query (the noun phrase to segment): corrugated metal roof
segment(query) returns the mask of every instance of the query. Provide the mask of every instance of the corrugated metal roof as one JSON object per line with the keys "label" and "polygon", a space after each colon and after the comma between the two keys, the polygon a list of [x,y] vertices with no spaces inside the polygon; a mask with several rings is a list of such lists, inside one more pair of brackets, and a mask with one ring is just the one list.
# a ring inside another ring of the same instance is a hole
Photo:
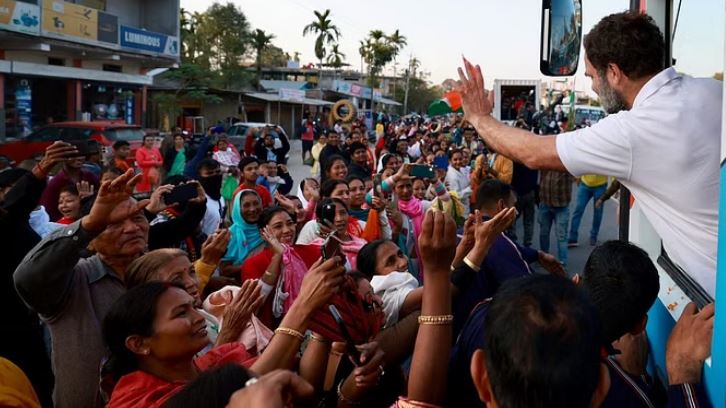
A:
{"label": "corrugated metal roof", "polygon": [[331,105],[334,103],[318,99],[304,98],[300,101],[287,100],[281,99],[278,94],[270,93],[265,93],[254,92],[250,93],[246,93],[244,94],[252,98],[264,100],[270,102],[278,102],[299,104],[320,106],[325,105]]}
{"label": "corrugated metal roof", "polygon": [[260,83],[262,87],[266,90],[271,91],[277,91],[280,89],[293,89],[300,90],[307,89],[307,82],[296,81],[274,80],[261,80]]}

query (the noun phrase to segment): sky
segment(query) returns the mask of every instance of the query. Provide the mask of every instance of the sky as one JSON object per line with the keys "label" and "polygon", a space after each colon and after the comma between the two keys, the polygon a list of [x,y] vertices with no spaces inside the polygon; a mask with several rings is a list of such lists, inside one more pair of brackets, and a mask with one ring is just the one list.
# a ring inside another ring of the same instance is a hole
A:
{"label": "sky", "polygon": [[[354,69],[360,69],[359,41],[366,37],[369,30],[380,29],[389,34],[398,28],[401,34],[407,37],[408,43],[398,58],[399,71],[405,69],[409,55],[420,59],[423,72],[430,73],[429,80],[437,85],[448,78],[456,78],[462,55],[482,68],[488,88],[494,79],[546,79],[539,71],[541,0],[462,0],[454,2],[423,0],[381,0],[351,1],[319,0],[232,0],[244,13],[254,28],[259,28],[275,35],[274,44],[289,53],[300,52],[302,64],[314,62],[314,36],[302,37],[303,27],[314,20],[313,10],[331,9],[331,20],[341,29],[340,48]],[[677,70],[696,76],[710,76],[723,70],[724,16],[723,0],[683,0],[674,45],[674,56]],[[587,33],[603,16],[628,9],[629,0],[583,0],[583,33]],[[584,76],[584,63],[581,59],[574,81],[576,89],[590,92],[591,81]],[[192,11],[204,11],[214,0],[181,0],[181,8]],[[386,74],[393,74],[392,69],[387,69]]]}

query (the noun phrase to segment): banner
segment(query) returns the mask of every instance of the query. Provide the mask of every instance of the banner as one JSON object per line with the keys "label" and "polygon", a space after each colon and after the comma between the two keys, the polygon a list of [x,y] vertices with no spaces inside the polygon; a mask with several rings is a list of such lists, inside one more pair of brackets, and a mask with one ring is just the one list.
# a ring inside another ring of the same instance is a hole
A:
{"label": "banner", "polygon": [[304,101],[306,94],[304,90],[290,89],[281,88],[278,90],[280,99],[285,101],[302,102]]}
{"label": "banner", "polygon": [[22,80],[15,90],[16,109],[20,133],[24,136],[32,132],[32,124],[31,120],[32,116],[32,92],[27,80]]}
{"label": "banner", "polygon": [[179,56],[179,42],[177,37],[162,34],[121,25],[120,28],[120,45],[123,47],[139,50],[149,51],[154,53],[175,56]]}
{"label": "banner", "polygon": [[22,2],[18,2],[11,0],[0,0],[0,28],[11,31],[21,32],[27,34],[38,35],[40,31],[40,8],[36,5]]}
{"label": "banner", "polygon": [[91,8],[78,5],[59,0],[43,0],[43,15],[42,28],[44,32],[56,34],[63,37],[73,37],[94,42],[98,41],[98,10]]}

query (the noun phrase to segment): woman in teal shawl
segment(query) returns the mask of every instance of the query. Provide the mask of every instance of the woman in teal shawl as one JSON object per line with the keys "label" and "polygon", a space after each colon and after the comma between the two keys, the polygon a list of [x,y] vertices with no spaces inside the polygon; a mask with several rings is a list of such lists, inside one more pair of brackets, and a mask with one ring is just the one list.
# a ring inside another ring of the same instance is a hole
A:
{"label": "woman in teal shawl", "polygon": [[234,198],[232,210],[232,219],[233,223],[230,228],[231,238],[225,255],[222,260],[223,264],[221,269],[225,272],[224,275],[238,279],[240,278],[240,268],[242,263],[249,257],[261,251],[264,247],[264,241],[262,238],[257,225],[262,209],[262,200],[255,190],[241,190]]}

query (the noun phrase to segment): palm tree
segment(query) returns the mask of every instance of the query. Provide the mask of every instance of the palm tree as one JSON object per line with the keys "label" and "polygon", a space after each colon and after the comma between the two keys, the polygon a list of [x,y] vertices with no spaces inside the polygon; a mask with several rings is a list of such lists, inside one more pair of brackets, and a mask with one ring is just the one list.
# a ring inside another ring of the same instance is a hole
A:
{"label": "palm tree", "polygon": [[257,87],[260,87],[261,74],[262,58],[262,54],[265,49],[271,45],[271,40],[275,37],[273,34],[269,34],[269,35],[260,29],[256,29],[252,38],[252,42],[254,47],[256,51],[256,75]]}
{"label": "palm tree", "polygon": [[401,34],[397,28],[388,38],[389,43],[393,46],[394,51],[393,56],[394,79],[393,88],[393,93],[395,94],[396,85],[397,81],[396,76],[396,72],[397,56],[400,52],[407,44],[407,38]]}
{"label": "palm tree", "polygon": [[304,27],[303,36],[310,34],[317,34],[315,42],[315,57],[319,60],[320,68],[320,76],[322,76],[322,72],[323,60],[326,55],[325,45],[334,43],[336,41],[340,38],[340,31],[336,25],[334,25],[330,19],[330,9],[326,9],[324,13],[320,13],[319,11],[314,11],[316,20]]}
{"label": "palm tree", "polygon": [[344,66],[349,65],[344,62],[345,54],[339,50],[339,44],[334,44],[331,49],[326,61],[328,66],[338,69]]}

